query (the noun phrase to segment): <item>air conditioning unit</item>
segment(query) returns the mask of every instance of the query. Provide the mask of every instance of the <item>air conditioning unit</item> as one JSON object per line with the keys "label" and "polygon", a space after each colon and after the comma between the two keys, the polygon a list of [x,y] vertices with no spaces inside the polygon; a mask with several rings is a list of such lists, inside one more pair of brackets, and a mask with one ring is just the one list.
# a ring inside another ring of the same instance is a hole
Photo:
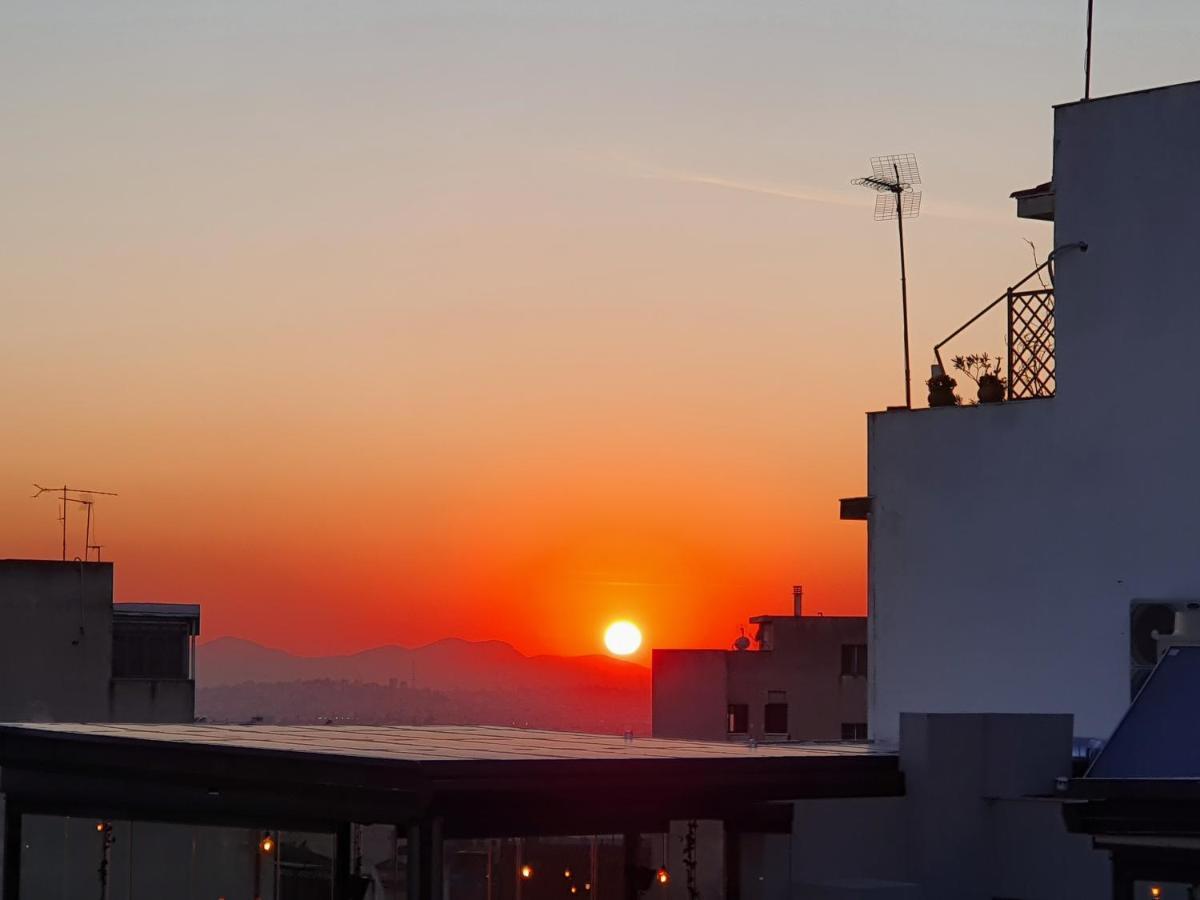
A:
{"label": "air conditioning unit", "polygon": [[1130,655],[1131,699],[1136,695],[1166,649],[1175,646],[1200,645],[1200,600],[1182,600],[1178,601],[1136,601],[1131,604],[1130,621]]}

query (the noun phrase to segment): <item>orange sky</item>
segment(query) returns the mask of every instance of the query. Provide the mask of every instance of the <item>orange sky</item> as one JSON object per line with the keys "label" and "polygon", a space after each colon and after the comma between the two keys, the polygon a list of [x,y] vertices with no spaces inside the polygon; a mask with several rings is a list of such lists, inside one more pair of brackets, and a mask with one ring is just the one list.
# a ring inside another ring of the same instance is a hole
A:
{"label": "orange sky", "polygon": [[[1032,267],[1026,236],[1048,251],[1048,226],[1015,221],[1008,192],[1049,176],[1051,104],[1079,95],[1079,12],[1024,0],[1015,4],[932,3],[920,13],[871,2],[617,5],[527,3],[363,4],[352,9],[275,3],[220,6],[118,3],[66,13],[50,4],[15,3],[0,14],[6,149],[0,166],[5,446],[0,458],[0,554],[55,557],[60,547],[52,501],[28,499],[33,481],[120,491],[98,505],[98,534],[117,565],[117,599],[202,602],[206,638],[234,634],[304,653],[347,651],[384,642],[421,643],[446,635],[509,640],[525,652],[598,653],[603,625],[620,616],[642,623],[649,644],[727,646],[748,615],[788,610],[792,583],[804,583],[811,611],[863,612],[865,528],[837,520],[837,499],[865,489],[865,411],[902,400],[894,231],[871,220],[872,196],[849,185],[873,153],[918,152],[927,179],[923,217],[909,228],[914,374],[926,373],[932,344]],[[1098,30],[1098,91],[1190,78],[1200,12],[1163,0],[1173,25],[1114,11]],[[960,351],[1001,350],[999,331]]]}

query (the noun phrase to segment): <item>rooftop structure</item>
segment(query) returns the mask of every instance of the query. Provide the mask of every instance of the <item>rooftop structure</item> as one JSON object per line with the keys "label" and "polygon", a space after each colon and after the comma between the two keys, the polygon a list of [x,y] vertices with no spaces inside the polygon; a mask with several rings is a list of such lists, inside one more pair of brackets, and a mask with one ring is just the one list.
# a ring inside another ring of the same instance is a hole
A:
{"label": "rooftop structure", "polygon": [[200,627],[199,607],[168,604],[113,604],[113,563],[30,560],[0,560],[0,719],[56,721],[191,721],[194,714],[194,643]]}
{"label": "rooftop structure", "polygon": [[867,647],[866,617],[802,616],[802,592],[798,586],[793,592],[793,615],[764,615],[751,618],[753,637],[741,637],[730,650],[653,650],[653,731],[656,737],[704,740],[763,741],[862,740],[866,739]]}
{"label": "rooftop structure", "polygon": [[727,833],[791,831],[791,809],[778,802],[808,797],[898,796],[904,791],[896,757],[864,746],[743,746],[487,728],[11,724],[0,726],[0,787],[5,797],[4,897],[15,897],[21,877],[23,819],[45,815],[297,830],[332,833],[336,838],[335,897],[349,898],[350,824],[401,825],[411,858],[409,897],[441,897],[442,840],[507,836],[667,833],[671,820],[714,819],[724,822]]}
{"label": "rooftop structure", "polygon": [[[868,520],[872,737],[895,742],[901,711],[1072,713],[1079,735],[1104,736],[1120,719],[1147,665],[1134,650],[1144,639],[1139,616],[1146,606],[1176,607],[1200,597],[1189,515],[1200,502],[1192,449],[1200,437],[1200,406],[1188,390],[1200,309],[1192,300],[1200,274],[1195,242],[1200,230],[1200,207],[1180,201],[1178,173],[1191,170],[1200,133],[1200,82],[1059,106],[1055,112],[1052,183],[1018,195],[1018,204],[1053,190],[1053,235],[1042,246],[1060,248],[1051,263],[1006,290],[976,318],[944,345],[942,358],[1007,347],[1002,356],[1003,402],[871,414],[868,418],[868,496],[843,504],[845,517]],[[962,394],[970,401],[975,387],[960,375]]]}

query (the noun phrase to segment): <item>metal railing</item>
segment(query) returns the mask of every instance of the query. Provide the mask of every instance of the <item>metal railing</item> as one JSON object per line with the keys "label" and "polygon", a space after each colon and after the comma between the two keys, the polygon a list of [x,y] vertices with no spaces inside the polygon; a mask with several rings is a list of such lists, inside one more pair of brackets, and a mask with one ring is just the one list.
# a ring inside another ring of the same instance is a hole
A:
{"label": "metal railing", "polygon": [[[940,349],[1001,303],[1007,305],[1007,375],[1006,382],[1007,400],[1054,396],[1056,386],[1055,368],[1054,263],[1059,254],[1071,250],[1087,251],[1087,243],[1080,242],[1060,246],[1050,253],[1044,262],[998,297],[933,348],[939,371],[944,373],[946,369]],[[1036,277],[1039,285],[1036,289],[1019,290]],[[1040,276],[1044,272],[1048,273],[1049,285]]]}

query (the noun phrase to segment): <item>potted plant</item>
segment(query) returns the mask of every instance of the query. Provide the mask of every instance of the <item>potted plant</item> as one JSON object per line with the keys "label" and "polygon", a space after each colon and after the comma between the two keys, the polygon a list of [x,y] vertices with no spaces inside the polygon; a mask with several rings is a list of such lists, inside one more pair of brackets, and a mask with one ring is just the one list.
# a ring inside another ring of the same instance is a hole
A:
{"label": "potted plant", "polygon": [[1002,363],[999,356],[991,357],[985,353],[954,357],[952,361],[955,369],[965,374],[977,384],[977,395],[979,403],[1002,403],[1006,397],[1006,381],[1001,372]]}
{"label": "potted plant", "polygon": [[956,380],[943,372],[937,372],[928,379],[926,383],[929,390],[928,399],[930,407],[953,406],[959,404],[960,398],[955,394],[954,390],[957,385]]}

